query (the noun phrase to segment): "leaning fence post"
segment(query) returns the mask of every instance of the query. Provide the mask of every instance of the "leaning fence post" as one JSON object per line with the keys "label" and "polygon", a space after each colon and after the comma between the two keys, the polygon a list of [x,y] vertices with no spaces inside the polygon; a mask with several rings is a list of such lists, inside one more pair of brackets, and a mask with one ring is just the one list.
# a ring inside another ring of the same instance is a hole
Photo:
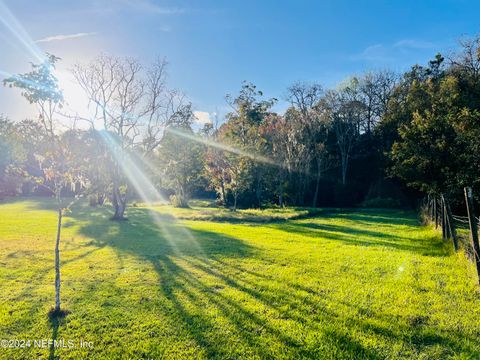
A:
{"label": "leaning fence post", "polygon": [[458,252],[458,240],[455,226],[452,213],[451,211],[450,204],[443,198],[444,203],[446,208],[448,227],[449,225],[449,231],[451,236],[453,240],[453,244],[456,252],[457,250]]}
{"label": "leaning fence post", "polygon": [[444,196],[442,193],[442,199],[444,216],[445,226],[446,238],[449,239],[452,237],[450,224],[447,209],[447,204]]}
{"label": "leaning fence post", "polygon": [[474,256],[474,260],[476,264],[477,272],[479,279],[480,284],[480,248],[478,240],[478,233],[477,222],[475,216],[473,205],[473,196],[471,187],[465,187],[464,190],[468,216],[470,228],[470,236],[473,247]]}
{"label": "leaning fence post", "polygon": [[445,218],[446,220],[445,212],[445,208],[443,200],[443,194],[440,194],[440,209],[441,221],[442,235],[442,239],[447,239],[447,234],[446,223]]}

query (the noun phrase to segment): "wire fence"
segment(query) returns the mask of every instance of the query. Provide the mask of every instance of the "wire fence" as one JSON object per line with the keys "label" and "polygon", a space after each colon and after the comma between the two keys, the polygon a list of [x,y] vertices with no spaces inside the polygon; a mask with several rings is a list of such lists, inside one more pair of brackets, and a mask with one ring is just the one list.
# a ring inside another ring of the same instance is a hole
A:
{"label": "wire fence", "polygon": [[448,199],[442,194],[430,194],[426,199],[423,207],[424,211],[424,216],[428,218],[431,222],[435,224],[435,228],[441,228],[443,240],[452,240],[455,251],[463,250],[469,259],[475,263],[480,284],[480,253],[479,230],[480,216],[476,216],[475,210],[473,204],[473,194],[471,188],[464,188],[466,211],[468,215],[464,216],[457,215],[452,213]]}

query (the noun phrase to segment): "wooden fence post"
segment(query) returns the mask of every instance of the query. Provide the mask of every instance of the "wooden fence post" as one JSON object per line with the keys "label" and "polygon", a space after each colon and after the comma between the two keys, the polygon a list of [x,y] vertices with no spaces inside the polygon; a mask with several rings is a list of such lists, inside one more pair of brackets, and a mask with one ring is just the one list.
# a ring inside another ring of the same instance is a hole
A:
{"label": "wooden fence post", "polygon": [[470,230],[470,236],[473,248],[474,254],[474,260],[476,264],[477,272],[479,279],[480,284],[480,248],[478,240],[478,233],[477,222],[473,206],[473,196],[471,187],[465,187],[464,190],[468,216],[469,220]]}
{"label": "wooden fence post", "polygon": [[450,236],[452,237],[454,248],[457,253],[458,249],[458,240],[455,226],[449,202],[447,202],[444,197],[443,200],[445,204],[447,217],[447,222],[449,230]]}
{"label": "wooden fence post", "polygon": [[440,194],[440,209],[441,221],[442,235],[442,239],[447,239],[446,219],[445,212],[445,208],[443,200],[443,194]]}
{"label": "wooden fence post", "polygon": [[446,237],[447,239],[451,239],[452,238],[452,234],[451,229],[449,218],[448,216],[447,205],[444,195],[442,193],[442,198],[444,213],[445,224],[446,232]]}
{"label": "wooden fence post", "polygon": [[436,196],[434,196],[433,201],[434,212],[435,224],[435,229],[439,228],[438,227],[438,216],[437,201]]}

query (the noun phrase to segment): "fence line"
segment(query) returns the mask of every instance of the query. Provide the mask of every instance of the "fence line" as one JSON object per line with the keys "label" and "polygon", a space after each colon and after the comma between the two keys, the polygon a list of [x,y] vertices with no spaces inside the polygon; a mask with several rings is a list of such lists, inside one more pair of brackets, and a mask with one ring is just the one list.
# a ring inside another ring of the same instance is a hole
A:
{"label": "fence line", "polygon": [[479,230],[480,216],[476,216],[475,210],[473,204],[473,196],[472,189],[468,187],[464,189],[465,199],[465,203],[468,216],[461,216],[452,214],[449,201],[443,194],[429,194],[423,206],[426,210],[426,214],[430,221],[435,224],[435,229],[441,226],[442,234],[443,240],[452,240],[453,245],[456,253],[460,247],[464,249],[469,259],[475,263],[477,271],[479,284],[480,282],[480,251]]}

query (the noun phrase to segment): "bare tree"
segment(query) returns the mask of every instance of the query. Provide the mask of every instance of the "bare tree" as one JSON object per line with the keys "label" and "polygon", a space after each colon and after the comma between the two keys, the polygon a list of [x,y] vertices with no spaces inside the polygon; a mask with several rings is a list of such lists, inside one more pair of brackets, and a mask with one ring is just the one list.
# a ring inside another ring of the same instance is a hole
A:
{"label": "bare tree", "polygon": [[362,123],[363,131],[369,135],[370,135],[374,128],[386,111],[388,102],[398,82],[398,77],[395,73],[388,70],[383,70],[381,71],[373,71],[367,73],[359,79],[359,89],[361,99],[365,106],[365,118]]}
{"label": "bare tree", "polygon": [[325,143],[327,139],[329,127],[329,118],[324,115],[324,107],[320,105],[324,90],[320,84],[314,83],[297,82],[288,88],[288,93],[287,98],[298,114],[298,118],[304,131],[304,136],[303,143],[310,154],[310,158],[315,162],[315,191],[312,200],[312,206],[316,207],[319,194],[319,187],[324,165],[325,151]]}
{"label": "bare tree", "polygon": [[329,91],[326,96],[326,111],[332,122],[335,133],[341,161],[341,178],[342,184],[346,184],[347,173],[351,155],[354,144],[360,133],[361,125],[365,118],[366,108],[365,104],[361,101],[358,83],[358,79],[354,78],[336,91]]}
{"label": "bare tree", "polygon": [[464,38],[459,40],[459,44],[462,50],[463,51],[456,52],[448,57],[448,59],[453,68],[454,69],[469,75],[475,82],[479,79],[480,75],[480,36],[472,38]]}
{"label": "bare tree", "polygon": [[115,211],[112,219],[121,220],[125,218],[125,213],[129,191],[128,184],[122,173],[122,158],[126,151],[138,150],[143,157],[150,154],[159,146],[165,130],[186,107],[182,94],[166,88],[166,70],[167,64],[164,59],[158,59],[153,65],[146,69],[135,59],[101,55],[87,65],[76,64],[72,71],[77,81],[89,99],[89,106],[93,108],[93,116],[87,119],[93,127],[101,125],[103,129],[114,135],[120,151],[112,155],[111,183],[112,185],[111,200]]}

